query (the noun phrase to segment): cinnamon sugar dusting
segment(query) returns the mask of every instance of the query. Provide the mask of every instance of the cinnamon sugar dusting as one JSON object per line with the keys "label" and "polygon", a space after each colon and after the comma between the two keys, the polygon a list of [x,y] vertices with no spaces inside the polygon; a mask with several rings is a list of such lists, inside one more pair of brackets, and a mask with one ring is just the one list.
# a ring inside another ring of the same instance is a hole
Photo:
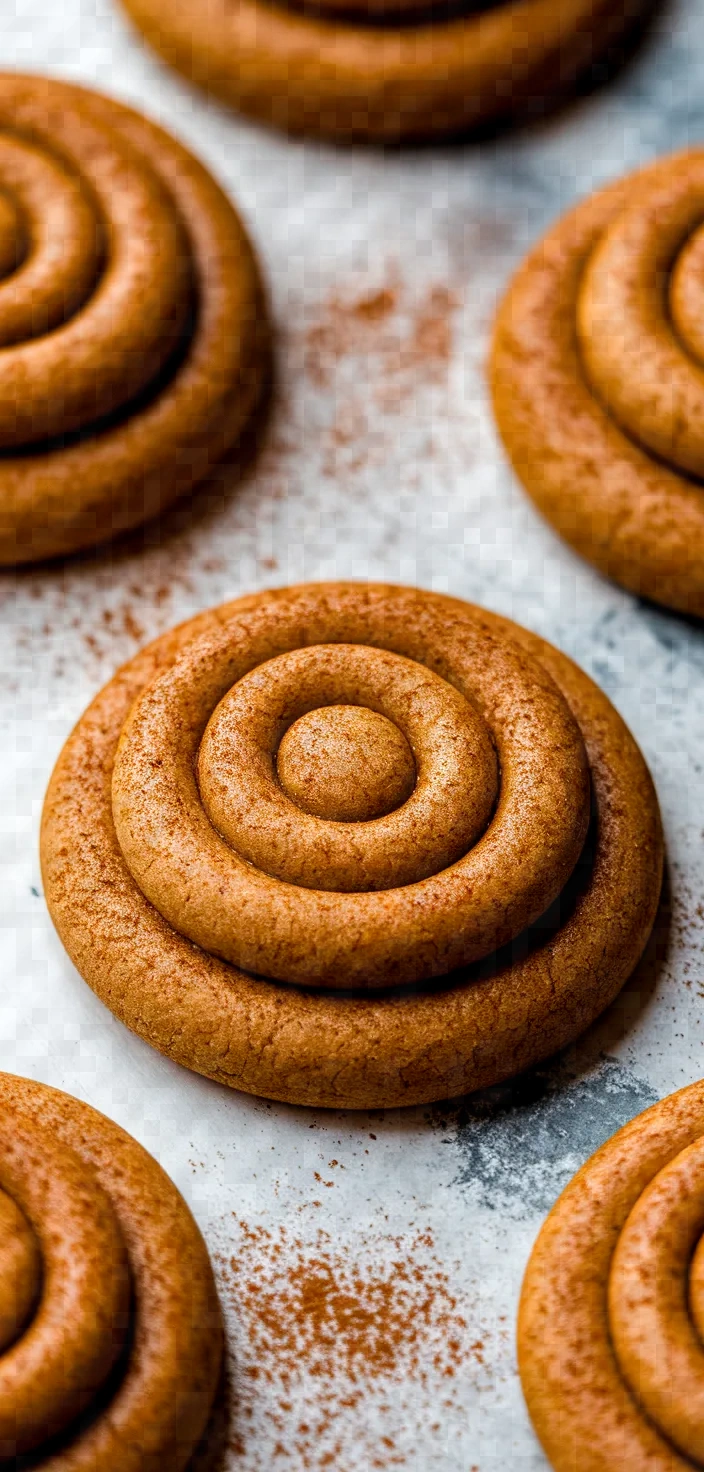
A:
{"label": "cinnamon sugar dusting", "polygon": [[305,1241],[282,1226],[274,1230],[237,1222],[237,1252],[215,1255],[221,1295],[232,1310],[235,1361],[236,1433],[231,1448],[250,1472],[281,1463],[308,1472],[333,1467],[339,1472],[358,1464],[362,1443],[369,1468],[388,1469],[406,1465],[415,1444],[413,1421],[421,1417],[426,1430],[441,1436],[448,1409],[462,1403],[467,1377],[476,1377],[484,1363],[485,1342],[477,1328],[475,1307],[458,1297],[428,1231],[402,1236],[357,1236],[353,1247],[345,1247],[321,1229]]}
{"label": "cinnamon sugar dusting", "polygon": [[671,947],[676,953],[679,973],[688,989],[694,987],[698,996],[704,996],[704,902],[699,891],[679,865],[673,863],[673,891],[670,903]]}
{"label": "cinnamon sugar dusting", "polygon": [[308,375],[318,387],[330,387],[337,366],[344,357],[366,357],[373,374],[372,389],[382,404],[393,380],[398,391],[410,392],[418,379],[430,382],[442,380],[452,355],[453,341],[453,320],[461,302],[458,293],[445,284],[432,284],[416,301],[410,300],[399,277],[394,274],[389,284],[371,291],[351,296],[334,294],[324,304],[319,316],[307,330],[305,364]]}

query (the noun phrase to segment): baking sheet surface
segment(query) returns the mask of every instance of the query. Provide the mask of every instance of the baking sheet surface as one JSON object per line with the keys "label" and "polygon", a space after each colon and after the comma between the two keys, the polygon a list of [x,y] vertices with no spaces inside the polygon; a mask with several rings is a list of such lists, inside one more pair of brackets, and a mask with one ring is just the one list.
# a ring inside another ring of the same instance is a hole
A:
{"label": "baking sheet surface", "polygon": [[[543,1216],[576,1167],[616,1128],[657,1098],[704,1074],[704,859],[704,641],[701,628],[638,602],[580,563],[542,522],[516,486],[497,445],[481,373],[497,293],[524,251],[560,210],[593,186],[665,151],[704,139],[704,0],[670,2],[633,65],[605,90],[534,128],[489,144],[386,153],[291,142],[249,125],[193,93],[152,58],[108,0],[14,0],[0,8],[0,66],[52,72],[104,88],[152,113],[203,157],[241,206],[268,274],[277,327],[279,384],[260,454],[225,470],[190,502],[116,548],[47,569],[2,575],[0,820],[3,987],[0,996],[0,1066],[67,1089],[117,1119],[156,1155],[187,1196],[215,1256],[233,1356],[233,1401],[222,1466],[229,1472],[408,1469],[418,1472],[537,1472],[546,1465],[526,1418],[515,1369],[514,1320],[522,1272]],[[164,1061],[117,1023],[74,972],[50,926],[41,892],[36,839],[43,795],[59,747],[93,693],[143,642],[194,612],[238,593],[299,580],[347,576],[409,582],[474,600],[531,626],[571,654],[606,690],[642,744],[657,783],[667,836],[671,899],[648,958],[614,1007],[566,1056],[516,1084],[445,1108],[351,1116],[300,1111],[231,1094]]]}

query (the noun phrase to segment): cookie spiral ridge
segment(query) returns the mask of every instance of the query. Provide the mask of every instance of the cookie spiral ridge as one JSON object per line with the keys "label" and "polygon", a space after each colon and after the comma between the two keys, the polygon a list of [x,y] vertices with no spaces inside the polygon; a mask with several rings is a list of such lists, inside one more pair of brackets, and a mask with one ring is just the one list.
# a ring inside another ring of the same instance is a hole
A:
{"label": "cookie spiral ridge", "polygon": [[222,1333],[212,1273],[205,1246],[184,1201],[153,1159],[122,1130],[87,1105],[42,1085],[3,1074],[0,1078],[0,1455],[3,1461],[31,1457],[31,1466],[59,1472],[88,1472],[107,1465],[117,1472],[143,1472],[162,1464],[177,1472],[187,1466],[208,1422],[219,1376]]}
{"label": "cookie spiral ridge", "polygon": [[[456,1077],[465,1089],[513,1071],[524,1050],[532,1057],[605,1004],[633,967],[650,928],[659,892],[661,853],[657,807],[642,759],[610,706],[569,662],[513,626],[467,605],[402,588],[334,584],[284,590],[225,605],[157,642],[112,682],[80,724],[57,766],[45,805],[42,846],[47,896],[57,928],[82,972],[116,1010],[169,1052],[241,1087],[309,1101],[442,1097]],[[604,858],[593,867],[587,838],[592,801],[598,806]],[[137,955],[122,953],[126,917],[147,927]],[[555,1005],[554,969],[563,949],[563,1000]],[[136,975],[149,953],[151,980],[136,993]]]}
{"label": "cookie spiral ridge", "polygon": [[690,613],[704,614],[704,436],[700,425],[704,398],[704,335],[701,328],[702,268],[704,261],[704,152],[696,150],[664,160],[594,195],[561,221],[529,257],[512,284],[497,319],[491,371],[497,422],[517,474],[544,514],[579,552],[631,590]]}
{"label": "cookie spiral ridge", "polygon": [[0,564],[57,555],[100,540],[147,519],[202,478],[237,438],[259,394],[264,359],[265,315],[256,264],[237,216],[206,171],[168,135],[130,110],[100,95],[48,79],[0,74]]}
{"label": "cookie spiral ridge", "polygon": [[206,8],[196,0],[123,0],[124,8],[159,53],[186,76],[244,112],[289,131],[341,139],[394,140],[440,136],[537,109],[558,98],[598,61],[620,59],[632,31],[653,6],[653,0],[522,0],[458,0],[296,0],[290,5],[254,0],[211,0]]}
{"label": "cookie spiral ridge", "polygon": [[678,1472],[704,1465],[704,1084],[698,1083],[662,1101],[623,1129],[586,1164],[558,1201],[539,1236],[524,1281],[519,1323],[519,1361],[529,1409],[546,1452],[557,1472],[610,1472],[619,1467],[646,1467],[654,1472]]}
{"label": "cookie spiral ridge", "polygon": [[[142,891],[173,926],[199,945],[240,967],[284,981],[339,987],[392,985],[442,975],[503,945],[546,910],[562,888],[582,849],[589,817],[588,763],[580,734],[566,704],[543,676],[498,640],[455,641],[442,627],[409,657],[351,642],[274,652],[292,641],[284,616],[277,634],[261,643],[230,624],[218,639],[198,640],[135,704],[121,735],[113,777],[113,813],[122,855]],[[276,755],[283,730],[311,710],[341,706],[377,709],[405,735],[416,762],[415,787],[401,807],[365,823],[343,823],[303,813],[276,779]],[[443,668],[444,678],[425,668],[428,660]],[[500,802],[495,742],[502,771]]]}

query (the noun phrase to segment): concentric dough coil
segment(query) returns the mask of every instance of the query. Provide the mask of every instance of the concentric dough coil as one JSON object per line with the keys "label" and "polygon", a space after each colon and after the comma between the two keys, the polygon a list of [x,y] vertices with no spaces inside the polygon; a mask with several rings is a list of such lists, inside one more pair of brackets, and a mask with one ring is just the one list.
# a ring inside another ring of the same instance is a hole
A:
{"label": "concentric dough coil", "polygon": [[519,1323],[519,1359],[524,1390],[537,1433],[556,1472],[606,1472],[641,1467],[653,1472],[689,1472],[704,1465],[704,1085],[699,1082],[657,1104],[618,1133],[582,1169],[555,1205],[538,1239],[524,1280]]}
{"label": "concentric dough coil", "polygon": [[151,517],[204,478],[238,438],[260,394],[267,354],[268,328],[260,278],[252,250],[235,211],[205,169],[171,137],[132,110],[92,92],[42,77],[0,74],[0,564],[53,557],[104,540]]}
{"label": "concentric dough coil", "polygon": [[117,675],[83,718],[57,765],[45,805],[42,848],[47,897],[57,928],[83,974],[119,1015],[179,1060],[242,1088],[306,1102],[413,1101],[495,1082],[575,1034],[617,992],[642,952],[658,901],[662,855],[657,805],[643,759],[608,701],[567,659],[523,631],[466,604],[402,588],[333,584],[284,590],[228,604],[163,637]]}
{"label": "concentric dough coil", "polygon": [[594,194],[559,222],[524,262],[509,290],[497,318],[490,373],[498,426],[518,476],[545,516],[578,552],[632,591],[691,614],[704,615],[704,334],[702,330],[702,268],[704,264],[704,151],[694,150],[659,162]]}
{"label": "concentric dough coil", "polygon": [[160,1466],[178,1472],[189,1465],[210,1417],[220,1373],[222,1331],[212,1272],[203,1240],[182,1198],[154,1160],[122,1130],[88,1106],[49,1087],[4,1074],[0,1076],[0,1457],[4,1463],[56,1472],[91,1472],[108,1467],[115,1472],[151,1472]]}

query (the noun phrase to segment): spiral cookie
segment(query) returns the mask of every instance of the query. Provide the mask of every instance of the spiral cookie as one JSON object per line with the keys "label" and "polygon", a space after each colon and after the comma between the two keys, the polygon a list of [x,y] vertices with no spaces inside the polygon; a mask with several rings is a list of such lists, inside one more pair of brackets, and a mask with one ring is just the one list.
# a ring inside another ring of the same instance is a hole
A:
{"label": "spiral cookie", "polygon": [[116,675],[79,722],[55,768],[44,809],[42,847],[46,895],[55,924],[78,970],[121,1019],[179,1062],[240,1089],[294,1102],[358,1107],[426,1101],[477,1088],[513,1073],[574,1037],[611,1000],[635,965],[651,928],[661,884],[661,839],[656,799],[643,758],[608,701],[570,661],[546,644],[506,621],[457,601],[402,588],[341,583],[305,586],[242,599],[196,618],[155,642]]}
{"label": "spiral cookie", "polygon": [[219,1376],[223,1335],[213,1277],[204,1242],[182,1198],[154,1160],[127,1134],[92,1108],[52,1088],[0,1073],[0,1456],[3,1462],[60,1472],[148,1472],[161,1466],[175,1472],[186,1468],[208,1422]]}
{"label": "spiral cookie", "polygon": [[127,11],[157,51],[188,78],[250,115],[289,131],[339,139],[395,140],[441,136],[540,108],[563,93],[598,61],[618,60],[625,41],[655,0],[542,0],[334,0],[276,0],[213,0],[205,7],[197,0],[122,0]]}
{"label": "spiral cookie", "polygon": [[704,236],[704,151],[691,151],[660,162],[594,195],[566,216],[527,259],[512,284],[498,315],[491,368],[495,409],[499,427],[517,474],[541,510],[578,552],[629,589],[690,614],[704,615],[704,436],[700,427],[704,402],[704,343],[700,307]]}
{"label": "spiral cookie", "polygon": [[94,543],[145,521],[201,480],[238,437],[260,393],[268,332],[261,286],[251,247],[235,212],[208,173],[174,140],[135,112],[97,94],[45,78],[0,74],[0,401],[0,565],[57,556]]}
{"label": "spiral cookie", "polygon": [[704,1085],[699,1082],[663,1100],[623,1129],[588,1161],[560,1198],[541,1231],[525,1277],[519,1320],[519,1360],[523,1387],[534,1424],[553,1467],[559,1472],[611,1472],[616,1469],[647,1468],[649,1472],[677,1472],[704,1466]]}

